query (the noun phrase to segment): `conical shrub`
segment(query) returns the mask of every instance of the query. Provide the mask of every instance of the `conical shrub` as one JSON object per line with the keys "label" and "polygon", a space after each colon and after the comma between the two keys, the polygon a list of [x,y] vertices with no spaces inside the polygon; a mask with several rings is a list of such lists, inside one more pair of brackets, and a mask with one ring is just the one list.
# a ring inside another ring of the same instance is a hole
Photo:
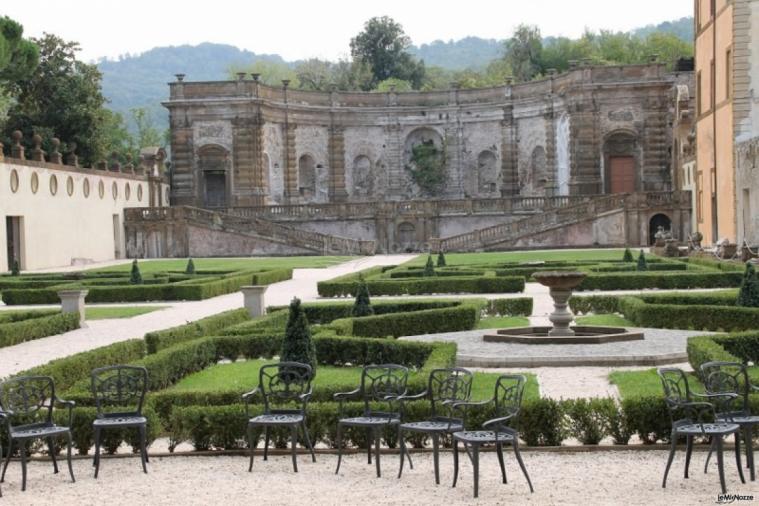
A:
{"label": "conical shrub", "polygon": [[134,259],[132,265],[130,279],[130,284],[142,284],[143,280],[141,274],[138,264],[137,259]]}
{"label": "conical shrub", "polygon": [[631,262],[631,263],[635,261],[632,253],[630,249],[629,248],[625,248],[622,261],[625,262]]}
{"label": "conical shrub", "polygon": [[19,276],[20,274],[20,269],[19,262],[17,258],[14,258],[11,267],[11,275],[14,276]]}
{"label": "conical shrub", "polygon": [[284,362],[289,361],[302,363],[310,365],[314,374],[316,370],[316,351],[305,312],[301,305],[301,301],[296,297],[292,301],[289,307],[289,315],[284,338],[280,355],[280,360]]}
{"label": "conical shrub", "polygon": [[437,260],[437,267],[445,267],[446,265],[446,260],[443,252],[442,250],[438,253]]}
{"label": "conical shrub", "polygon": [[359,278],[355,301],[352,311],[352,315],[355,317],[360,317],[373,315],[374,311],[371,305],[368,284],[361,274]]}
{"label": "conical shrub", "polygon": [[435,270],[433,262],[431,255],[428,255],[428,257],[424,270],[423,274],[425,277],[434,276],[435,276]]}
{"label": "conical shrub", "polygon": [[759,280],[754,265],[750,263],[747,263],[742,282],[740,288],[736,305],[744,307],[759,307]]}
{"label": "conical shrub", "polygon": [[637,262],[637,271],[647,271],[647,264],[643,250],[640,250],[640,253]]}
{"label": "conical shrub", "polygon": [[187,265],[186,264],[185,274],[191,275],[195,273],[195,268],[194,263],[192,258],[189,258]]}

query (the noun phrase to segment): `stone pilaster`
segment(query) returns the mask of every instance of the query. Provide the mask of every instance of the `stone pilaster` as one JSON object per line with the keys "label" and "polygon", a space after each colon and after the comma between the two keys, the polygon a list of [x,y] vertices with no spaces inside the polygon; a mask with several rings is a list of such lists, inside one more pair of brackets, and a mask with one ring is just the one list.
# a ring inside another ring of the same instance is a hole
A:
{"label": "stone pilaster", "polygon": [[513,106],[508,105],[503,108],[503,119],[501,122],[501,195],[505,197],[519,194],[517,157],[518,155],[518,149],[516,137],[516,127],[513,115]]}
{"label": "stone pilaster", "polygon": [[570,135],[573,142],[570,152],[570,176],[569,189],[570,195],[577,195],[598,194],[603,192],[603,188],[601,176],[601,155],[599,147],[601,141],[596,112],[593,103],[593,97],[580,97],[581,99],[574,103],[571,109]]}
{"label": "stone pilaster", "polygon": [[170,108],[172,171],[172,202],[178,205],[187,205],[202,206],[203,202],[199,187],[199,175],[195,174],[196,165],[194,153],[193,138],[193,130],[186,118],[184,110]]}
{"label": "stone pilaster", "polygon": [[345,183],[345,154],[344,127],[339,127],[331,126],[329,132],[329,139],[328,143],[330,171],[329,200],[332,202],[341,202],[347,200],[347,193]]}
{"label": "stone pilaster", "polygon": [[285,166],[284,170],[285,188],[285,198],[292,203],[296,203],[299,196],[298,187],[298,177],[297,156],[295,143],[296,137],[296,125],[286,122],[285,125],[285,137],[284,152]]}

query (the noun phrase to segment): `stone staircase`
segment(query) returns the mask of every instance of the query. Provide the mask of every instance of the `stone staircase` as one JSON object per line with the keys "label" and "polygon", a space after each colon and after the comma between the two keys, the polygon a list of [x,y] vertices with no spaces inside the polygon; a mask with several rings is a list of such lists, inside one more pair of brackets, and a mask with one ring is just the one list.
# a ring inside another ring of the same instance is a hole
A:
{"label": "stone staircase", "polygon": [[431,251],[453,251],[462,252],[469,251],[500,250],[515,246],[520,239],[550,231],[554,229],[597,219],[599,215],[616,211],[624,211],[629,204],[636,200],[634,194],[616,194],[594,197],[582,202],[561,207],[545,208],[542,213],[534,214],[512,222],[483,228],[469,232],[443,238],[431,238],[430,243]]}

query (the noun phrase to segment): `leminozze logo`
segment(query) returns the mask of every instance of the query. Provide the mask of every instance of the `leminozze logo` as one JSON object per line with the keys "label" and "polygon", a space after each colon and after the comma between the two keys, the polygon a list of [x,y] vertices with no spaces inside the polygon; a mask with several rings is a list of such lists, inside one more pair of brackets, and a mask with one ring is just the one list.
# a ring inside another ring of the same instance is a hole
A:
{"label": "leminozze logo", "polygon": [[724,494],[719,494],[716,503],[719,504],[731,504],[738,501],[754,501],[754,495]]}

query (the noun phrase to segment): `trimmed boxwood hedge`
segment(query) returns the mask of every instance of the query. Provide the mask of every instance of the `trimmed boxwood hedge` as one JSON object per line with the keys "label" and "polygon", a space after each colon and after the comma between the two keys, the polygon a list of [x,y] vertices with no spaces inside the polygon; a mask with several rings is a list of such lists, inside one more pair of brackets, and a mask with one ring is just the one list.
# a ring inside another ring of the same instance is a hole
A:
{"label": "trimmed boxwood hedge", "polygon": [[[452,307],[459,305],[460,301],[450,300],[426,300],[392,301],[379,300],[371,303],[375,315],[403,312]],[[325,324],[341,318],[347,318],[352,316],[353,302],[342,301],[331,303],[307,303],[302,305],[310,324]],[[272,306],[267,308],[268,313],[286,310],[289,306]]]}
{"label": "trimmed boxwood hedge", "polygon": [[518,297],[520,298],[489,299],[487,303],[487,311],[488,315],[511,316],[531,316],[533,311],[533,297]]}
{"label": "trimmed boxwood hedge", "polygon": [[[524,291],[525,281],[523,277],[516,277],[482,276],[478,277],[456,276],[449,277],[437,277],[402,279],[367,279],[368,287],[371,295],[418,295],[444,293],[515,293]],[[354,280],[342,281],[320,281],[317,286],[319,295],[326,297],[355,296],[357,285]]]}
{"label": "trimmed boxwood hedge", "polygon": [[624,290],[653,288],[666,289],[711,288],[729,288],[739,286],[743,276],[741,272],[646,272],[624,273],[590,273],[578,287],[576,291],[599,290]]}
{"label": "trimmed boxwood hedge", "polygon": [[46,311],[42,312],[33,312],[29,311],[19,315],[5,315],[10,321],[0,324],[0,348],[13,345],[27,341],[58,334],[79,328],[80,324],[80,317],[78,313],[59,313]]}
{"label": "trimmed boxwood hedge", "polygon": [[221,329],[250,319],[247,310],[243,308],[224,312],[187,324],[159,331],[147,333],[144,337],[147,349],[147,353],[151,354],[163,349],[185,341],[206,335],[214,334]]}

